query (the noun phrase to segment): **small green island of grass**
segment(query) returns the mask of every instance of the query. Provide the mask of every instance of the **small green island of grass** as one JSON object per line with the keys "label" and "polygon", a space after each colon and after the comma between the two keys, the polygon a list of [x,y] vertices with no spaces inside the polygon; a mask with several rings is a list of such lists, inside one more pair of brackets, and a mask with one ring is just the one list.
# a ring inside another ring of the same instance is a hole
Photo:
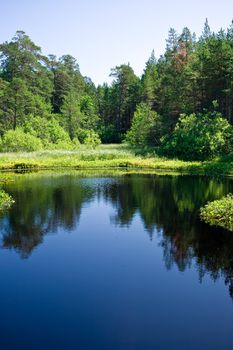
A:
{"label": "small green island of grass", "polygon": [[233,194],[230,194],[225,197],[219,200],[216,200],[212,202],[210,202],[205,206],[201,209],[201,211],[200,216],[203,221],[213,226],[219,226],[230,231],[233,231]]}
{"label": "small green island of grass", "polygon": [[0,211],[9,209],[12,205],[14,202],[13,198],[7,193],[3,190],[1,188],[0,193]]}

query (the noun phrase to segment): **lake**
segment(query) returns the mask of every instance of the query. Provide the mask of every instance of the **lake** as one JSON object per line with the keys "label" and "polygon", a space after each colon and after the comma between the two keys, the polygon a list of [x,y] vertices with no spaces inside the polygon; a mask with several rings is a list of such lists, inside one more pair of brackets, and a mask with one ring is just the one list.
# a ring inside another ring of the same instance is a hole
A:
{"label": "lake", "polygon": [[210,349],[233,349],[233,233],[211,227],[199,221],[199,208],[210,200],[220,198],[233,190],[233,179],[227,178],[216,179],[203,177],[123,173],[114,174],[50,173],[16,175],[14,181],[4,186],[16,201],[12,209],[0,215],[0,302],[1,318],[0,333],[2,350],[30,349],[99,350]]}

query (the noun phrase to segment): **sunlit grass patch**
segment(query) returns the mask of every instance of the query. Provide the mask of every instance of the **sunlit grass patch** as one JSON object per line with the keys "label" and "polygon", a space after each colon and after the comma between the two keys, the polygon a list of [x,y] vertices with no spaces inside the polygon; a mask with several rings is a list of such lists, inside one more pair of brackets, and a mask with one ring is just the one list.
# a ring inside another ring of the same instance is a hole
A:
{"label": "sunlit grass patch", "polygon": [[200,215],[201,219],[205,222],[213,226],[219,226],[231,231],[233,231],[233,195],[231,194],[230,194],[225,197],[219,200],[216,200],[212,202],[209,202],[205,207],[201,208]]}
{"label": "sunlit grass patch", "polygon": [[4,153],[0,154],[0,170],[28,170],[51,169],[68,168],[79,169],[112,168],[123,168],[148,169],[166,171],[173,171],[183,173],[202,175],[233,175],[233,162],[219,159],[204,162],[198,161],[194,162],[184,161],[176,159],[168,159],[164,157],[159,157],[154,149],[141,150],[132,148],[126,144],[111,144],[109,145],[99,145],[94,149],[83,145],[77,150],[45,150],[36,152],[24,153]]}
{"label": "sunlit grass patch", "polygon": [[14,202],[13,198],[7,193],[3,190],[1,188],[0,193],[0,211],[5,210],[10,208]]}

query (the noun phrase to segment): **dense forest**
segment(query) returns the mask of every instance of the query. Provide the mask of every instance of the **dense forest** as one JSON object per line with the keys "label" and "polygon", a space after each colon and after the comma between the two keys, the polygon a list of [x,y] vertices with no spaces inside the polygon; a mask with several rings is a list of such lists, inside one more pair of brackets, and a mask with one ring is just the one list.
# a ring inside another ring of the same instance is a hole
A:
{"label": "dense forest", "polygon": [[233,21],[227,30],[221,30],[217,33],[212,32],[206,20],[202,34],[199,38],[186,27],[180,35],[173,29],[169,30],[165,53],[157,59],[154,50],[146,63],[141,77],[136,76],[130,64],[123,64],[111,69],[112,83],[96,86],[90,78],[82,76],[76,59],[68,54],[58,58],[54,55],[44,56],[40,49],[23,31],[17,31],[13,39],[0,45],[0,151],[30,151],[44,149],[77,149],[81,142],[92,146],[101,143],[117,143],[125,141],[136,147],[154,147],[159,154],[186,159],[207,159],[231,152],[233,148]]}

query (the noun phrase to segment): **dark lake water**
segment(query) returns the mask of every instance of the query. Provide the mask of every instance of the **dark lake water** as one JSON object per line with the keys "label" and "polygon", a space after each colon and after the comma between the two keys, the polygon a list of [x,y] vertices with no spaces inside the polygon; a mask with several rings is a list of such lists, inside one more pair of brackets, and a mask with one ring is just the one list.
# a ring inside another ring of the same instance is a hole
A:
{"label": "dark lake water", "polygon": [[82,176],[78,173],[60,174],[43,173],[17,176],[14,182],[4,187],[17,200],[12,209],[0,216],[0,349],[81,350],[100,350],[215,349],[233,349],[233,234],[201,223],[199,219],[199,208],[208,201],[218,198],[233,191],[233,180],[185,176],[164,176],[136,174],[128,174],[121,176]]}

